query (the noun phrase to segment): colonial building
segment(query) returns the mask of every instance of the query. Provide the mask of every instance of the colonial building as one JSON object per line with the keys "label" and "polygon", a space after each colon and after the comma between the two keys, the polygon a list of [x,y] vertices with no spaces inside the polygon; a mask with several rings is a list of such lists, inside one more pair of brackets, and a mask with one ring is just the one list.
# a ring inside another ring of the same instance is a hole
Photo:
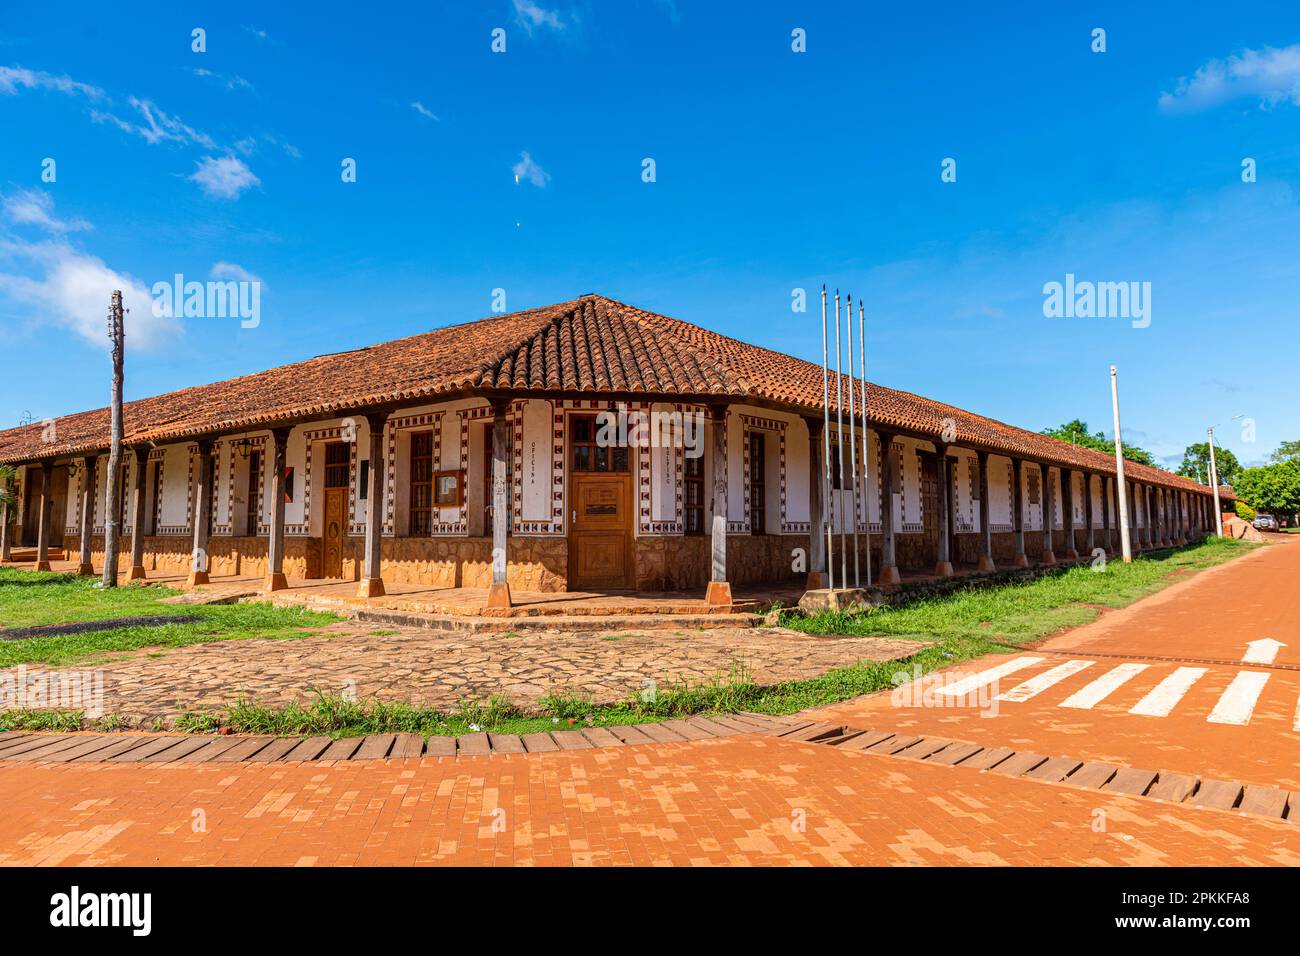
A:
{"label": "colonial building", "polygon": [[[832,476],[826,489],[823,446],[823,374],[818,366],[599,296],[589,295],[566,303],[487,319],[126,404],[121,494],[108,501],[109,411],[102,409],[0,432],[0,462],[18,466],[16,512],[2,526],[4,559],[15,545],[36,547],[40,567],[59,543],[91,574],[103,559],[105,523],[114,514],[122,524],[122,564],[133,578],[184,571],[197,584],[216,574],[262,575],[272,591],[293,578],[355,580],[362,595],[382,594],[385,581],[490,588],[489,604],[506,605],[510,591],[706,589],[714,602],[729,602],[731,583],[798,582],[825,569],[824,527],[853,532],[882,584],[897,582],[901,568],[951,575],[954,563],[984,570],[1070,558],[1118,545],[1114,458],[903,392],[868,384],[864,442],[861,393],[839,429],[831,409]],[[1134,547],[1175,544],[1213,527],[1211,490],[1161,470],[1126,463]],[[865,473],[865,490],[854,507],[850,469]]]}

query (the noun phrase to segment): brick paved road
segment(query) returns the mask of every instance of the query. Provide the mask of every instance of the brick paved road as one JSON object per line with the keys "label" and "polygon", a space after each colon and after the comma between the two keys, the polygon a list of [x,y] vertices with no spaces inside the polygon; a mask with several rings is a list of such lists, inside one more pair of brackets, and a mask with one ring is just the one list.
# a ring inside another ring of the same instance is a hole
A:
{"label": "brick paved road", "polygon": [[[100,765],[0,767],[0,864],[547,865],[780,865],[1183,864],[1300,865],[1300,825],[1072,789],[756,736],[687,743],[551,754],[295,766],[251,765],[143,768]],[[194,832],[195,811],[202,811],[206,832]],[[1097,832],[1098,811],[1104,811],[1105,832]]]}
{"label": "brick paved road", "polygon": [[[989,686],[985,701],[1005,693],[1010,699],[997,700],[995,717],[978,707],[897,707],[887,693],[818,710],[815,716],[856,726],[945,735],[991,746],[1002,745],[1156,770],[1166,769],[1300,790],[1300,626],[1300,540],[1290,539],[1186,580],[1145,601],[1047,641],[1041,649],[967,664],[953,670],[972,674],[1013,661],[1031,661]],[[1268,637],[1286,644],[1277,657],[1278,667],[1241,663],[1247,642]]]}

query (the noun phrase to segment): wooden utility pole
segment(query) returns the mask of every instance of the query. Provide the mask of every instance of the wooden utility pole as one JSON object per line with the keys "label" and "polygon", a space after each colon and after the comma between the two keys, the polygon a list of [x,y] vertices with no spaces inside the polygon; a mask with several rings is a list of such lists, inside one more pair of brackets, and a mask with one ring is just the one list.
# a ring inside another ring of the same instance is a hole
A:
{"label": "wooden utility pole", "polygon": [[124,313],[121,290],[115,290],[113,294],[109,312],[109,335],[112,345],[113,374],[111,392],[111,442],[107,476],[107,495],[105,529],[105,555],[102,584],[106,588],[117,587],[118,563],[118,550],[120,538],[121,459],[123,435]]}

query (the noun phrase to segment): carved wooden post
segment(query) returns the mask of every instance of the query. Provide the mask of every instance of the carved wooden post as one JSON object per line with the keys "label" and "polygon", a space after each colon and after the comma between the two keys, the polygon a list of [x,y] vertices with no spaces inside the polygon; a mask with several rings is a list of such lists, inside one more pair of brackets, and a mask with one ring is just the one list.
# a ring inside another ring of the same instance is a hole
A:
{"label": "carved wooden post", "polygon": [[938,485],[939,508],[938,519],[938,550],[934,575],[943,578],[952,576],[950,520],[950,479],[946,444],[936,440],[935,445],[937,456],[936,476]]}
{"label": "carved wooden post", "polygon": [[823,486],[825,480],[822,442],[823,422],[821,418],[805,418],[809,434],[809,454],[810,460],[809,481],[810,524],[808,566],[806,590],[822,589],[826,587],[826,556],[824,519]]}
{"label": "carved wooden post", "polygon": [[389,416],[386,412],[367,415],[369,430],[369,484],[365,510],[366,525],[364,551],[364,570],[357,597],[368,598],[382,596],[386,593],[382,575],[382,555],[383,523],[385,515],[386,470],[385,430]]}
{"label": "carved wooden post", "polygon": [[989,495],[988,460],[988,452],[978,451],[979,486],[980,504],[979,510],[980,532],[980,554],[977,571],[982,572],[991,572],[996,570],[996,565],[992,554]]}
{"label": "carved wooden post", "polygon": [[1083,485],[1085,521],[1086,526],[1085,545],[1086,551],[1090,557],[1095,547],[1095,537],[1094,526],[1095,516],[1092,492],[1093,488],[1093,475],[1085,470],[1083,474]]}
{"label": "carved wooden post", "polygon": [[87,456],[81,459],[82,477],[80,517],[80,554],[77,575],[94,577],[92,558],[92,547],[93,523],[96,485],[96,457]]}
{"label": "carved wooden post", "polygon": [[53,465],[49,463],[42,464],[41,481],[40,508],[38,527],[37,559],[35,571],[51,571],[48,553],[49,547],[50,528],[52,520],[52,497]]}
{"label": "carved wooden post", "polygon": [[211,511],[213,496],[213,476],[212,439],[198,441],[198,474],[193,491],[193,506],[192,510],[193,536],[192,561],[187,583],[192,587],[210,583],[210,559],[208,553]]}
{"label": "carved wooden post", "polygon": [[149,451],[148,447],[136,447],[134,451],[134,458],[132,466],[132,488],[131,495],[132,523],[131,566],[127,575],[127,581],[144,580],[147,576],[144,566],[146,483]]}
{"label": "carved wooden post", "polygon": [[[286,589],[288,585],[283,569],[285,545],[285,512],[287,453],[287,444],[291,429],[281,428],[273,430],[271,493],[272,498],[271,523],[268,544],[267,576],[264,591],[271,592]],[[262,503],[258,501],[257,506],[259,514]]]}
{"label": "carved wooden post", "polygon": [[706,603],[711,606],[730,605],[733,600],[731,586],[727,576],[727,533],[728,511],[727,462],[727,405],[712,405],[709,410],[712,437],[713,461],[713,513],[711,529],[711,575],[706,594]]}
{"label": "carved wooden post", "polygon": [[1079,557],[1075,540],[1074,528],[1073,497],[1073,471],[1063,467],[1060,471],[1062,494],[1062,514],[1065,539],[1065,547],[1063,555],[1066,561],[1077,561]]}
{"label": "carved wooden post", "polygon": [[1022,482],[1022,461],[1011,457],[1013,503],[1014,547],[1013,567],[1020,568],[1028,567],[1028,561],[1025,549],[1024,526],[1024,500]]}
{"label": "carved wooden post", "polygon": [[507,577],[508,524],[510,514],[508,462],[507,452],[508,428],[507,417],[509,406],[508,399],[493,400],[492,451],[492,580],[487,598],[487,606],[491,608],[510,608],[511,598]]}
{"label": "carved wooden post", "polygon": [[901,579],[897,566],[893,502],[894,488],[893,450],[892,445],[895,436],[881,431],[878,435],[882,451],[881,502],[882,548],[881,566],[878,582],[882,586],[899,584]]}
{"label": "carved wooden post", "polygon": [[0,503],[0,561],[6,562],[11,560],[12,552],[11,520],[12,510],[9,494],[15,494],[14,487],[7,478],[0,486],[0,491],[8,492]]}
{"label": "carved wooden post", "polygon": [[1044,540],[1042,560],[1042,565],[1056,565],[1053,538],[1054,514],[1054,499],[1050,465],[1040,464],[1041,484],[1042,493],[1040,497]]}

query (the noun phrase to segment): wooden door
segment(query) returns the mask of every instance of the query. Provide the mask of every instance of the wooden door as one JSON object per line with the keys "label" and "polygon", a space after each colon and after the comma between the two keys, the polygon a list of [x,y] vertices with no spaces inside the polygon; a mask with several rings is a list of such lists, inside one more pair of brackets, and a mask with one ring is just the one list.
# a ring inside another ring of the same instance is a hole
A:
{"label": "wooden door", "polygon": [[571,509],[570,552],[570,587],[576,589],[624,588],[633,586],[630,539],[631,525],[630,475],[614,473],[588,473],[572,475],[570,490]]}
{"label": "wooden door", "polygon": [[325,490],[324,521],[324,531],[322,551],[322,576],[326,578],[341,578],[344,535],[346,524],[347,488],[330,488]]}

